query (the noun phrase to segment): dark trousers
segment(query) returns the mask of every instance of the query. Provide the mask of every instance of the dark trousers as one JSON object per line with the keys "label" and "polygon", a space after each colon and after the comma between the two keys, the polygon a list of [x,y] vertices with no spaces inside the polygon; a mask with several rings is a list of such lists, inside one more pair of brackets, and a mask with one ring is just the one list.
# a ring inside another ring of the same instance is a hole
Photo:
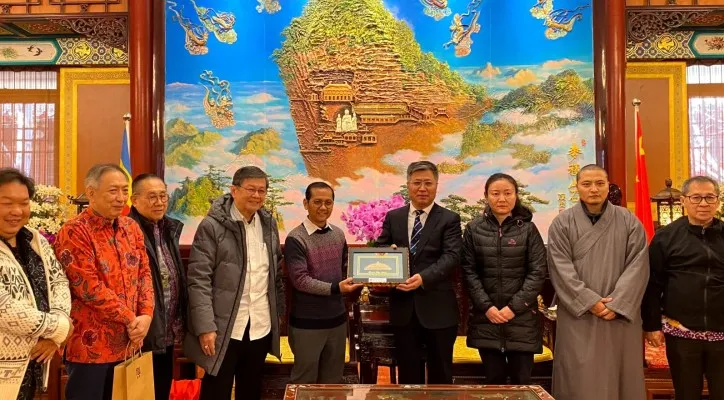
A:
{"label": "dark trousers", "polygon": [[112,400],[114,367],[121,362],[98,364],[75,363],[66,361],[65,368],[68,374],[68,380],[65,388],[66,396],[66,400]]}
{"label": "dark trousers", "polygon": [[289,343],[294,356],[294,363],[289,384],[342,384],[343,377],[347,332],[347,322],[336,327],[325,329],[302,329],[289,326]]}
{"label": "dark trousers", "polygon": [[170,392],[173,376],[173,345],[166,348],[165,353],[153,353],[153,360],[154,388],[155,394],[155,400],[168,400]]}
{"label": "dark trousers", "polygon": [[534,363],[534,354],[529,352],[520,352],[510,351],[502,352],[498,350],[490,349],[479,349],[487,385],[507,385],[507,376],[510,376],[510,384],[515,385],[527,385],[531,383],[531,375]]}
{"label": "dark trousers", "polygon": [[666,335],[666,352],[675,391],[675,400],[700,400],[703,387],[703,376],[707,379],[709,395],[709,400],[724,400],[724,341],[711,342],[702,340],[687,339]]}
{"label": "dark trousers", "polygon": [[230,399],[232,387],[235,380],[235,400],[261,400],[261,393],[264,361],[271,345],[271,333],[261,339],[250,341],[249,336],[249,322],[242,340],[230,340],[220,368],[216,376],[205,374],[202,380],[200,400],[207,400]]}
{"label": "dark trousers", "polygon": [[399,374],[399,384],[425,384],[425,363],[423,359],[423,344],[426,348],[428,384],[452,384],[452,367],[453,349],[457,331],[457,326],[440,329],[427,329],[421,326],[417,317],[414,312],[408,325],[395,327],[394,337]]}

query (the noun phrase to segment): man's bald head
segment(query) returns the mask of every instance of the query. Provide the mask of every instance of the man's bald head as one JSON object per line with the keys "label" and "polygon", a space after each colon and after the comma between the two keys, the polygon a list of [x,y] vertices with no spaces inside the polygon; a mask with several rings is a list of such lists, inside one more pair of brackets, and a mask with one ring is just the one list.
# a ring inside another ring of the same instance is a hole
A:
{"label": "man's bald head", "polygon": [[576,187],[581,201],[591,210],[599,208],[606,202],[609,189],[609,185],[607,173],[604,169],[599,166],[594,164],[590,164],[581,168],[577,175]]}
{"label": "man's bald head", "polygon": [[608,179],[608,175],[606,170],[602,167],[596,164],[589,164],[583,167],[582,167],[576,175],[576,181],[577,183],[580,179],[582,174],[589,171],[593,172],[594,171],[603,172]]}

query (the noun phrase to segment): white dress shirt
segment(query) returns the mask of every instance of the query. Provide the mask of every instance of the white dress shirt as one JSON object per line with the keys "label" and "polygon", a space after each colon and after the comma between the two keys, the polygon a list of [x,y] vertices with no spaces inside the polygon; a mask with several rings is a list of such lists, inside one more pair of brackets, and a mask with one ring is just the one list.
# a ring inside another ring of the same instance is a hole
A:
{"label": "white dress shirt", "polygon": [[[416,208],[410,203],[410,211],[408,215],[408,241],[411,241],[412,231],[413,231],[416,215]],[[424,212],[420,216],[420,221],[423,229],[427,218],[431,210],[434,205],[434,201],[433,203],[421,210]]]}
{"label": "white dress shirt", "polygon": [[325,229],[329,228],[331,231],[332,227],[328,222],[324,228],[321,228],[314,223],[307,217],[303,222],[303,224],[308,234],[308,235],[312,235],[316,231]]}
{"label": "white dress shirt", "polygon": [[245,231],[245,237],[247,252],[246,257],[247,261],[244,285],[239,307],[230,338],[242,341],[248,323],[250,323],[249,340],[259,340],[271,332],[271,324],[270,307],[268,297],[269,269],[269,258],[266,245],[263,240],[263,231],[260,219],[255,213],[250,222],[246,220],[236,207],[231,206],[231,218],[236,221],[242,221]]}

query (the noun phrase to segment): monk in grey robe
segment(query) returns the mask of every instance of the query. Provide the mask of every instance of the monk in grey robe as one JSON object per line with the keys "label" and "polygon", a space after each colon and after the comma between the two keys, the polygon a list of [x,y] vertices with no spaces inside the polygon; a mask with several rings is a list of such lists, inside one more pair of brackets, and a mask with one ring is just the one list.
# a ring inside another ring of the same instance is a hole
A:
{"label": "monk in grey robe", "polygon": [[647,242],[643,226],[629,210],[609,203],[607,197],[609,184],[605,170],[595,165],[583,167],[577,177],[577,189],[582,202],[556,216],[549,230],[548,247],[548,262],[551,278],[558,300],[553,376],[553,396],[558,400],[637,400],[645,398],[645,386],[643,370],[643,345],[640,309],[649,274]]}

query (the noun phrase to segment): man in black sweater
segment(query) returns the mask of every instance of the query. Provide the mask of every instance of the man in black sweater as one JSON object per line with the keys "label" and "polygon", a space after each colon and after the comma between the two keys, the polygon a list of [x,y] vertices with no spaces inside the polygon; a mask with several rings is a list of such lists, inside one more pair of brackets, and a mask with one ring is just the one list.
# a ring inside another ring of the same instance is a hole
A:
{"label": "man in black sweater", "polygon": [[293,287],[289,331],[290,346],[295,358],[290,383],[303,384],[334,384],[342,382],[346,344],[348,315],[342,295],[360,288],[362,284],[352,284],[351,278],[345,279],[347,264],[347,245],[344,233],[341,229],[328,223],[334,204],[334,192],[331,186],[322,182],[314,182],[306,188],[304,206],[308,213],[307,219],[288,234],[285,244],[285,260]]}
{"label": "man in black sweater", "polygon": [[724,225],[715,215],[720,206],[720,192],[717,182],[706,176],[697,176],[687,180],[682,186],[683,202],[687,214],[665,227],[657,231],[650,245],[650,277],[642,307],[643,327],[649,344],[656,347],[666,344],[666,352],[677,400],[697,400],[701,398],[704,375],[707,379],[710,399],[724,399]]}

